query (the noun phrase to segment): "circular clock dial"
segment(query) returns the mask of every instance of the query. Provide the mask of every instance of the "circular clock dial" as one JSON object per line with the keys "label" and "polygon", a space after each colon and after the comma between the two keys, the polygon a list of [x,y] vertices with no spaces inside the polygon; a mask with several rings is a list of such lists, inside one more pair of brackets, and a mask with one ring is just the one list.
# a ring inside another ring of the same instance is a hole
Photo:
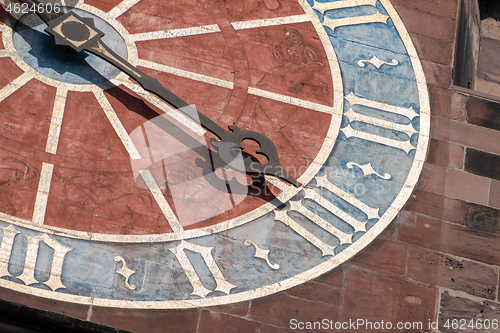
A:
{"label": "circular clock dial", "polygon": [[[238,1],[191,0],[180,4],[174,1],[124,0],[115,5],[99,1],[63,1],[63,11],[73,11],[105,34],[102,42],[224,128],[233,125],[264,134],[275,143],[283,167],[303,184],[299,188],[272,176],[250,177],[219,163],[209,142],[214,136],[132,80],[104,60],[84,51],[79,53],[55,44],[53,38],[45,32],[46,25],[35,13],[13,13],[0,28],[2,34],[0,100],[1,149],[0,226],[3,232],[0,254],[1,286],[65,301],[116,307],[181,308],[229,303],[266,295],[311,279],[345,261],[376,237],[395,216],[416,183],[426,153],[429,127],[428,99],[422,69],[408,36],[389,1]],[[246,140],[243,151],[266,164],[254,141]]]}
{"label": "circular clock dial", "polygon": [[[271,199],[276,196],[284,203],[299,190],[292,188],[284,189],[282,185],[248,186],[246,177],[211,167],[213,161],[202,134],[193,132],[181,124],[171,124],[156,133],[153,118],[159,117],[176,122],[171,116],[162,116],[165,103],[146,104],[136,92],[139,86],[126,79],[115,67],[96,56],[54,45],[52,37],[43,32],[46,25],[35,13],[20,17],[13,30],[12,40],[6,35],[7,44],[13,45],[14,62],[26,71],[26,83],[7,98],[6,103],[24,92],[35,77],[53,92],[51,97],[45,95],[33,126],[40,126],[40,120],[57,117],[59,122],[31,135],[38,145],[29,142],[26,148],[32,148],[36,157],[27,165],[35,176],[45,176],[45,185],[50,192],[35,212],[35,201],[40,198],[39,189],[31,187],[33,201],[22,200],[25,214],[15,214],[20,218],[36,220],[47,229],[56,232],[60,229],[81,237],[90,232],[96,237],[116,240],[118,235],[161,235],[162,239],[194,236],[206,233],[203,226],[218,231],[253,220],[276,207]],[[132,18],[151,6],[141,1],[113,20],[97,7],[84,6],[72,10],[78,15],[94,20],[97,28],[105,33],[104,43],[115,47],[117,53],[135,63],[158,78],[164,85],[225,127],[231,124],[268,135],[277,145],[285,168],[307,182],[316,173],[330,151],[339,127],[341,115],[340,107],[333,108],[334,90],[341,96],[340,72],[331,45],[325,50],[312,23],[303,19],[292,26],[272,25],[238,30],[224,25],[231,25],[230,16],[211,16],[216,9],[212,4],[195,4],[199,15],[186,27],[169,16],[149,26],[152,32],[143,33],[143,22]],[[144,159],[151,159],[151,149],[156,152],[147,174],[156,178],[158,189],[147,185],[135,166],[144,166]],[[204,179],[207,167],[212,170],[222,189]],[[163,31],[181,31],[177,39],[157,35]],[[13,133],[10,139],[22,144],[28,139]],[[175,134],[178,127],[187,132],[184,140]],[[297,3],[287,10],[303,13],[301,6]],[[98,85],[113,83],[118,87],[109,89]],[[223,183],[224,178],[233,179],[232,185]],[[141,237],[120,237],[124,240],[137,240]],[[202,30],[207,26],[212,27],[212,34]],[[338,78],[334,88],[332,73]],[[205,153],[198,151],[205,146]],[[26,185],[18,190],[26,191]]]}

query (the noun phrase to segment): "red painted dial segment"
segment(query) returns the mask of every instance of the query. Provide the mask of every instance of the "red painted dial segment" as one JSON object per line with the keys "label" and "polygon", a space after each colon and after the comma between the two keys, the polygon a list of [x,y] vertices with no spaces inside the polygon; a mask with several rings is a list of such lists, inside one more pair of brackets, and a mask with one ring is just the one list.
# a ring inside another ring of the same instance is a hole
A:
{"label": "red painted dial segment", "polygon": [[[44,225],[92,233],[138,235],[174,232],[174,228],[166,216],[165,205],[177,216],[184,230],[214,225],[250,212],[267,203],[282,191],[268,183],[261,193],[255,193],[255,187],[248,187],[252,180],[227,168],[217,170],[213,176],[222,179],[234,179],[239,185],[231,190],[227,186],[220,191],[233,191],[229,204],[188,186],[181,193],[193,202],[192,210],[176,203],[176,184],[169,181],[176,172],[190,170],[198,177],[204,177],[195,157],[190,156],[164,161],[150,170],[157,181],[161,199],[133,169],[133,164],[118,127],[130,134],[164,112],[124,86],[106,90],[103,95],[119,125],[114,125],[95,93],[69,90],[63,99],[64,114],[57,143],[57,153],[48,152],[45,148],[49,135],[52,113],[55,108],[56,88],[33,79],[0,103],[0,124],[4,129],[1,139],[6,143],[0,151],[2,170],[0,194],[3,203],[0,212],[29,221],[42,213]],[[217,3],[207,0],[184,3],[143,0],[116,18],[130,34],[145,34],[142,38],[135,35],[138,58],[144,60],[141,70],[155,77],[166,87],[223,127],[234,125],[266,135],[275,143],[283,166],[295,178],[300,177],[318,155],[330,127],[331,115],[314,110],[315,105],[332,107],[334,95],[330,64],[312,23],[301,22],[284,25],[266,24],[266,19],[305,14],[297,3],[271,0]],[[0,90],[24,73],[8,58],[0,58]],[[113,10],[117,3],[110,1],[85,1],[105,11]],[[261,26],[243,29],[235,28],[242,19],[247,20],[263,20]],[[172,28],[184,31],[178,37],[156,38],[152,32],[164,33]],[[181,29],[208,26],[217,28],[209,33],[189,32]],[[53,166],[53,170],[42,176],[43,163]],[[244,188],[247,192],[239,196],[235,188]],[[245,149],[258,149],[255,145],[245,143]],[[207,149],[211,135],[207,135],[204,142]],[[42,186],[48,187],[46,198],[41,190]],[[182,147],[177,141],[169,149]],[[43,209],[34,207],[42,201]],[[213,209],[214,214],[200,214]]]}

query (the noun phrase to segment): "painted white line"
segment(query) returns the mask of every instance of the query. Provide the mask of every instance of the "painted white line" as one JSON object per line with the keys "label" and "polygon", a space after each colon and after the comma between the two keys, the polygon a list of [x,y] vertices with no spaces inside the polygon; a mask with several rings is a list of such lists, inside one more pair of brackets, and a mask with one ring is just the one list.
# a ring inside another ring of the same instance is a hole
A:
{"label": "painted white line", "polygon": [[232,25],[235,30],[239,30],[255,28],[261,27],[276,26],[286,24],[301,23],[311,21],[306,13],[301,15],[297,15],[265,19],[247,21],[233,22]]}
{"label": "painted white line", "polygon": [[183,232],[183,228],[164,196],[154,178],[149,170],[141,170],[140,174],[145,182],[162,212],[166,218],[174,233],[179,234]]}
{"label": "painted white line", "polygon": [[109,12],[107,16],[110,18],[115,19],[121,15],[139,2],[141,1],[139,0],[124,0],[110,11]]}
{"label": "painted white line", "polygon": [[40,175],[39,184],[37,192],[32,220],[33,223],[42,225],[44,223],[49,194],[54,169],[54,165],[46,163],[43,163],[42,168]]}
{"label": "painted white line", "polygon": [[50,124],[49,132],[46,145],[46,152],[53,154],[56,154],[60,137],[61,128],[66,104],[68,89],[64,86],[62,86],[57,88]]}
{"label": "painted white line", "polygon": [[[142,159],[137,149],[119,119],[104,93],[101,89],[95,89],[94,93],[108,119],[133,160]],[[178,233],[183,231],[182,227],[165,198],[154,178],[149,170],[140,170],[139,172],[162,212],[175,233]]]}
{"label": "painted white line", "polygon": [[0,50],[0,58],[10,57],[10,52],[7,50]]}
{"label": "painted white line", "polygon": [[195,122],[190,118],[186,116],[181,112],[175,109],[159,98],[152,94],[146,91],[140,86],[131,82],[121,82],[121,84],[140,96],[143,99],[155,106],[164,112],[171,117],[179,122],[198,135],[202,136],[207,132],[201,126],[201,125]]}
{"label": "painted white line", "polygon": [[207,25],[194,27],[175,29],[168,30],[162,31],[157,31],[144,33],[140,33],[131,35],[133,41],[143,41],[163,39],[199,35],[221,32],[217,24],[213,24],[211,25]]}
{"label": "painted white line", "polygon": [[[143,41],[190,36],[208,34],[222,32],[216,23],[211,25],[207,25],[192,27],[142,33],[135,34],[131,36],[133,41]],[[286,24],[302,23],[310,21],[307,14],[300,14],[302,15],[297,15],[265,19],[246,21],[233,22],[232,25],[235,30],[241,30],[262,27],[276,26]]]}
{"label": "painted white line", "polygon": [[107,98],[102,90],[97,88],[93,91],[95,96],[104,112],[110,123],[126,149],[132,159],[140,159],[141,157],[138,151],[123,125],[119,119]]}
{"label": "painted white line", "polygon": [[212,77],[172,67],[145,60],[140,59],[138,65],[144,67],[155,70],[165,73],[172,74],[177,76],[191,79],[197,81],[214,85],[229,89],[233,89],[234,84],[232,82],[225,80]]}
{"label": "painted white line", "polygon": [[15,92],[22,87],[28,82],[36,76],[31,72],[25,72],[2,89],[0,91],[0,102],[1,102],[7,98]]}
{"label": "painted white line", "polygon": [[271,92],[257,88],[249,87],[248,89],[248,93],[253,95],[262,97],[281,102],[288,104],[305,108],[324,113],[330,114],[334,114],[335,110],[333,107],[321,104],[292,97],[276,93]]}

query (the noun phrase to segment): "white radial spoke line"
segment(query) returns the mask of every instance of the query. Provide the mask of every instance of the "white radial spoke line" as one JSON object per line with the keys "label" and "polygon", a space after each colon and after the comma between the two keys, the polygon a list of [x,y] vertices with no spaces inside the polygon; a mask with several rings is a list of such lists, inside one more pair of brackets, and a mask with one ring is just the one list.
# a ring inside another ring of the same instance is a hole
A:
{"label": "white radial spoke line", "polygon": [[310,20],[307,14],[300,14],[302,15],[297,15],[280,17],[274,18],[245,21],[233,22],[232,25],[235,30],[249,29],[254,28],[266,27],[271,26],[276,26],[286,24],[309,22]]}
{"label": "white radial spoke line", "polygon": [[6,99],[7,98],[35,77],[35,75],[30,71],[28,71],[23,74],[14,80],[2,89],[0,91],[0,102]]}
{"label": "white radial spoke line", "polygon": [[182,37],[189,36],[216,33],[221,31],[217,24],[210,24],[212,25],[207,25],[185,28],[166,30],[162,31],[158,31],[143,33],[134,34],[131,36],[133,41],[142,41],[162,39]]}
{"label": "white radial spoke line", "polygon": [[61,128],[66,104],[68,89],[63,87],[58,87],[57,89],[56,96],[52,113],[50,124],[49,132],[46,145],[46,152],[53,154],[56,154],[60,137]]}
{"label": "white radial spoke line", "polygon": [[11,53],[7,50],[0,50],[0,58],[10,57]]}
{"label": "white radial spoke line", "polygon": [[[140,59],[137,65],[165,73],[172,74],[177,76],[191,79],[195,81],[201,82],[214,85],[228,89],[233,89],[234,85],[231,81],[224,80],[205,75],[176,68],[170,66],[164,65],[141,59]],[[248,88],[248,93],[257,96],[263,97],[288,104],[305,108],[324,113],[330,114],[334,114],[334,108],[329,106],[317,103],[296,98],[251,87]]]}
{"label": "white radial spoke line", "polygon": [[[123,126],[107,98],[102,89],[95,89],[93,92],[111,124],[127,150],[132,160],[140,160],[141,158],[140,154],[126,130]],[[182,231],[182,227],[169,205],[155,180],[149,170],[140,170],[139,172],[148,188],[153,196],[174,232],[178,233]]]}
{"label": "white radial spoke line", "polygon": [[92,90],[96,98],[104,112],[110,123],[126,149],[132,159],[141,159],[140,154],[135,146],[128,133],[119,119],[109,101],[104,94],[103,90],[99,89]]}
{"label": "white radial spoke line", "polygon": [[265,177],[266,181],[267,181],[277,188],[283,192],[284,192],[293,187],[276,177],[266,175]]}
{"label": "white radial spoke line", "polygon": [[44,224],[45,217],[49,194],[54,168],[54,164],[43,163],[42,168],[40,175],[39,184],[35,201],[34,209],[32,218],[32,222],[36,224]]}
{"label": "white radial spoke line", "polygon": [[[149,32],[145,33],[140,33],[132,35],[132,40],[137,41],[155,40],[160,39],[172,38],[208,34],[222,32],[217,24],[212,24],[210,25],[206,25],[184,28]],[[233,22],[232,25],[235,30],[239,30],[264,27],[288,24],[308,22],[309,20],[307,13],[301,15],[297,15],[265,19],[246,21]]]}
{"label": "white radial spoke line", "polygon": [[216,78],[209,76],[176,68],[170,66],[164,65],[141,59],[139,59],[138,66],[140,66],[159,71],[165,73],[172,74],[177,76],[191,79],[200,82],[206,83],[225,88],[229,89],[233,89],[234,85],[232,82],[225,80]]}
{"label": "white radial spoke line", "polygon": [[332,114],[335,112],[333,107],[317,103],[296,98],[284,95],[263,90],[257,88],[249,87],[248,89],[248,93],[253,95],[258,96],[292,105],[301,107],[328,114]]}
{"label": "white radial spoke line", "polygon": [[107,16],[109,18],[115,19],[121,15],[126,11],[141,1],[139,0],[124,0],[110,11],[109,12]]}
{"label": "white radial spoke line", "polygon": [[158,108],[174,119],[176,120],[198,135],[202,136],[207,132],[201,126],[190,118],[186,116],[181,112],[175,109],[159,98],[152,94],[146,91],[140,86],[131,82],[119,82],[123,85],[138,95],[145,100]]}
{"label": "white radial spoke line", "polygon": [[183,228],[166,199],[150,171],[148,170],[141,170],[140,173],[146,185],[149,189],[162,212],[166,218],[168,222],[174,233],[179,234],[183,231]]}

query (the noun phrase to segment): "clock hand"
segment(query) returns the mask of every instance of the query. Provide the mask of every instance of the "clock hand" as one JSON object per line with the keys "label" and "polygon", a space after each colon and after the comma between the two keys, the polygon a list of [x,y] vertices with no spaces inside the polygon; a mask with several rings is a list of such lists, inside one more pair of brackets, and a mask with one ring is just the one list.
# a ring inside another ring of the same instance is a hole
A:
{"label": "clock hand", "polygon": [[[68,46],[78,52],[85,50],[102,58],[115,66],[133,78],[146,90],[155,94],[192,119],[199,122],[206,129],[217,136],[218,140],[213,138],[210,143],[217,151],[222,161],[228,166],[241,172],[260,176],[265,175],[271,175],[286,181],[298,187],[302,184],[288,174],[280,163],[276,147],[270,138],[258,132],[243,130],[234,125],[229,125],[229,132],[198,111],[160,84],[159,81],[146,74],[118,55],[100,40],[105,35],[94,24],[91,18],[83,18],[72,12],[64,13],[35,12],[48,26],[46,31],[54,37],[56,44]],[[247,139],[252,140],[258,143],[260,147],[255,153],[263,155],[267,158],[267,163],[262,164],[247,157],[243,158],[243,164],[237,162],[235,152],[243,150],[242,141]],[[37,6],[44,4],[37,0],[18,0],[20,2]]]}
{"label": "clock hand", "polygon": [[[57,45],[64,45],[70,47],[78,52],[85,50],[98,56],[112,64],[135,80],[146,90],[153,93],[194,120],[198,122],[207,130],[218,137],[210,142],[226,165],[238,171],[256,175],[270,175],[284,180],[297,187],[302,185],[284,169],[280,162],[276,147],[270,138],[258,132],[241,129],[234,125],[228,126],[229,132],[206,116],[196,110],[183,100],[163,86],[158,80],[144,73],[117,54],[101,41],[103,32],[96,28],[91,18],[83,18],[72,12],[49,18],[47,32],[53,36]],[[260,147],[256,153],[267,157],[267,163],[262,164],[253,160],[249,157],[243,158],[243,166],[236,158],[235,153],[244,149],[242,142],[248,139],[257,142]],[[29,2],[26,0],[21,0],[21,2]],[[29,0],[35,2],[37,0]]]}

